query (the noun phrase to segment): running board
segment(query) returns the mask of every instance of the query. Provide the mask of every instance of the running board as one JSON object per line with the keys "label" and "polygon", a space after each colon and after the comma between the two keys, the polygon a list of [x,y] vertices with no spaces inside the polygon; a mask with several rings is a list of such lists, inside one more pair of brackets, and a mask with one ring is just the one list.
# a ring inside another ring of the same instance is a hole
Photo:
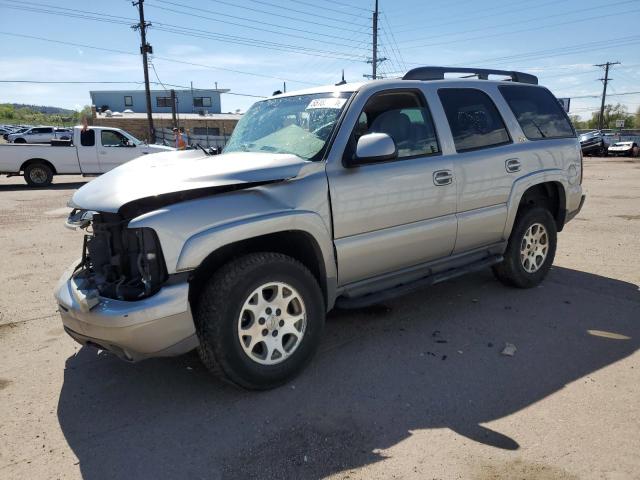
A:
{"label": "running board", "polygon": [[411,293],[417,290],[479,270],[486,268],[503,261],[503,255],[494,255],[460,267],[447,270],[426,276],[407,284],[401,284],[392,288],[356,297],[339,297],[336,301],[336,307],[346,309],[354,309],[361,308],[381,303],[388,300]]}

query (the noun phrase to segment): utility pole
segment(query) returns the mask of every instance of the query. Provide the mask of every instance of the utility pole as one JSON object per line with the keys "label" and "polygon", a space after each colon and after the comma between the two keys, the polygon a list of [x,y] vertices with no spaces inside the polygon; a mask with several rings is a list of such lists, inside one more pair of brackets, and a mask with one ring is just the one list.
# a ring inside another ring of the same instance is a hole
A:
{"label": "utility pole", "polygon": [[378,0],[375,0],[375,8],[373,14],[373,26],[372,59],[372,78],[374,81],[377,77],[377,66],[378,60],[377,56],[378,46],[378,19],[379,9]]}
{"label": "utility pole", "polygon": [[611,66],[621,64],[617,61],[615,62],[607,62],[603,64],[598,64],[593,66],[601,67],[605,67],[605,74],[604,78],[598,79],[603,82],[603,91],[602,95],[600,113],[598,123],[598,129],[601,130],[604,128],[604,112],[605,108],[606,94],[608,82],[613,80],[609,78],[609,70]]}
{"label": "utility pole", "polygon": [[141,38],[141,45],[140,49],[143,60],[143,68],[145,87],[146,104],[148,124],[148,134],[149,142],[151,143],[155,142],[155,137],[152,113],[152,108],[150,86],[149,80],[148,63],[147,55],[153,52],[151,45],[147,43],[146,36],[146,29],[152,25],[144,20],[144,10],[143,6],[144,0],[139,0],[136,2],[132,2],[132,5],[137,7],[139,12],[139,23],[131,27],[135,30],[139,30]]}
{"label": "utility pole", "polygon": [[364,73],[363,77],[370,78],[374,80],[378,78],[377,70],[378,64],[379,64],[387,60],[387,58],[378,58],[378,28],[379,6],[379,1],[375,0],[375,6],[372,17],[372,59],[366,62],[371,63],[372,67],[372,73],[369,75]]}

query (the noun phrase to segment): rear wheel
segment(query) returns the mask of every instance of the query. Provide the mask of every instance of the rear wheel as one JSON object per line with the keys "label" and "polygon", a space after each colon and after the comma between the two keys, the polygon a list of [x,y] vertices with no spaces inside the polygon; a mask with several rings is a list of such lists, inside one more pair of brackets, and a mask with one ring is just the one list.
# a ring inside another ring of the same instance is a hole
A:
{"label": "rear wheel", "polygon": [[252,389],[266,389],[275,387],[289,380],[299,372],[311,358],[318,345],[323,327],[325,314],[323,298],[316,279],[305,266],[290,257],[275,253],[258,253],[247,255],[229,263],[215,273],[204,288],[195,311],[195,322],[200,344],[198,351],[202,361],[211,372],[221,376],[242,387]]}
{"label": "rear wheel", "polygon": [[540,207],[534,207],[521,212],[517,218],[509,240],[503,262],[493,267],[494,274],[502,283],[520,288],[530,288],[539,284],[546,276],[554,260],[556,248],[557,232],[555,221],[547,209]]}
{"label": "rear wheel", "polygon": [[40,187],[48,186],[52,183],[53,175],[52,169],[44,163],[36,162],[28,165],[24,171],[24,176],[25,180],[29,186]]}
{"label": "rear wheel", "polygon": [[601,146],[598,153],[598,156],[605,157],[607,156],[608,152],[608,147],[605,145]]}

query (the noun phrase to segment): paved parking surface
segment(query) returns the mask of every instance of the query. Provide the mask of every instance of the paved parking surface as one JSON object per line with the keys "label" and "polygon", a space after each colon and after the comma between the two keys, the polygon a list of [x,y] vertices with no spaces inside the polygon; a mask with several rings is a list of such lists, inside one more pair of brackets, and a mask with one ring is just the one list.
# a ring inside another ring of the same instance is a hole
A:
{"label": "paved parking surface", "polygon": [[[331,313],[319,355],[299,378],[285,387],[265,393],[242,392],[208,377],[195,355],[130,364],[91,349],[79,347],[63,333],[51,294],[61,272],[80,255],[81,236],[62,227],[68,198],[86,180],[79,177],[60,178],[46,190],[28,190],[21,179],[0,179],[0,479],[76,478],[95,479],[168,478],[331,478],[617,479],[640,479],[640,186],[640,161],[587,159],[584,184],[589,196],[583,212],[561,234],[555,266],[542,287],[524,291],[503,287],[486,271],[445,283],[376,308]],[[518,347],[514,358],[499,355],[506,341]]]}

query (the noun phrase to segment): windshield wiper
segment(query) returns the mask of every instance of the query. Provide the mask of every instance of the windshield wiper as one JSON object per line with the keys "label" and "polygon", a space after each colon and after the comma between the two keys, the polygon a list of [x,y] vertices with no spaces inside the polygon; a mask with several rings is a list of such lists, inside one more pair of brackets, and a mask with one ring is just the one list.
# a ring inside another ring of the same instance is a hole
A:
{"label": "windshield wiper", "polygon": [[196,146],[197,147],[202,150],[205,154],[205,155],[209,156],[212,154],[204,148],[200,143],[197,143]]}

